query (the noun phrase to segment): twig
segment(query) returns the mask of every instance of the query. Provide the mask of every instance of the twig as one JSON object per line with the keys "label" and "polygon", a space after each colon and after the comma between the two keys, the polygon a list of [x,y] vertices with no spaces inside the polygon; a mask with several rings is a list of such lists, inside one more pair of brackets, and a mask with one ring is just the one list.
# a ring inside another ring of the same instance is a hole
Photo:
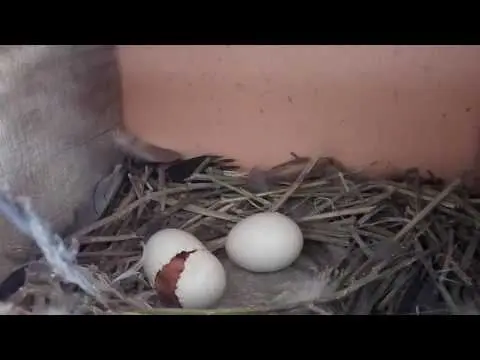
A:
{"label": "twig", "polygon": [[68,236],[68,238],[78,238],[104,226],[125,216],[134,210],[139,206],[153,200],[161,199],[162,195],[169,195],[187,192],[194,190],[214,189],[219,187],[217,185],[209,184],[190,184],[190,185],[166,189],[156,192],[152,192],[133,202],[111,215],[104,218]]}
{"label": "twig", "polygon": [[287,200],[297,189],[301,184],[306,176],[309,174],[316,164],[318,162],[319,158],[315,158],[315,159],[310,160],[294,182],[284,195],[275,203],[271,207],[270,211],[275,212],[279,210],[280,208]]}
{"label": "twig", "polygon": [[90,244],[103,243],[120,242],[130,240],[141,239],[141,237],[135,234],[125,234],[127,235],[109,236],[98,236],[86,237],[78,239],[79,243],[83,245]]}
{"label": "twig", "polygon": [[461,179],[456,179],[447,187],[440,193],[425,207],[406,225],[396,234],[392,241],[397,242],[400,240],[410,231],[422,220],[457,187],[461,184]]}
{"label": "twig", "polygon": [[346,216],[363,214],[368,213],[374,210],[376,206],[371,206],[367,207],[353,209],[347,209],[335,211],[327,213],[308,216],[297,219],[297,222],[301,223],[322,220],[330,219],[332,218]]}

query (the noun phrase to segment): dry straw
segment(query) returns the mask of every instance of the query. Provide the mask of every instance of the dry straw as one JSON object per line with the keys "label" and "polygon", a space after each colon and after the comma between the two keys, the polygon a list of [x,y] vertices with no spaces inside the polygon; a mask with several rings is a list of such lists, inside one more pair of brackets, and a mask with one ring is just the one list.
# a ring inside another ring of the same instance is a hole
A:
{"label": "dry straw", "polygon": [[[46,263],[52,268],[52,254],[28,267],[26,284],[12,298],[10,308],[22,313],[46,312],[46,304],[55,303],[60,312],[80,314],[283,314],[292,312],[310,314],[476,314],[480,306],[477,286],[480,265],[477,245],[480,233],[480,200],[472,196],[459,179],[447,184],[434,178],[421,178],[417,171],[409,171],[401,179],[375,180],[347,171],[330,159],[308,159],[298,158],[267,171],[255,170],[248,174],[237,172],[230,163],[215,157],[206,157],[197,170],[182,182],[165,181],[165,170],[152,165],[124,164],[122,173],[115,169],[123,181],[112,181],[117,186],[104,190],[112,195],[98,220],[66,237],[68,244],[78,242],[79,250],[73,262],[67,264],[78,278],[73,278],[60,267],[56,277],[43,276],[38,267]],[[341,256],[329,265],[329,291],[314,299],[281,305],[227,309],[192,310],[163,308],[141,274],[137,270],[144,240],[153,232],[163,227],[177,227],[194,233],[213,251],[222,251],[224,237],[235,223],[247,216],[262,211],[279,211],[295,219],[302,229],[310,251],[327,246],[339,247]],[[40,246],[44,255],[49,252]],[[77,286],[65,285],[66,281]]]}

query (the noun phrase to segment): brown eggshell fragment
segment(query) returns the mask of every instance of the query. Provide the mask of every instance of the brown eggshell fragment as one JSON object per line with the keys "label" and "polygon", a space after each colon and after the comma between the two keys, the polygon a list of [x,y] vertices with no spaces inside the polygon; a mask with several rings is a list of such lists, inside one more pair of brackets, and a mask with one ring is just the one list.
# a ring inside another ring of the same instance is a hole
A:
{"label": "brown eggshell fragment", "polygon": [[175,292],[177,288],[178,279],[179,279],[185,267],[185,262],[189,255],[197,250],[192,251],[183,251],[178,254],[166,265],[157,274],[155,278],[155,289],[161,301],[165,306],[176,307],[182,307]]}

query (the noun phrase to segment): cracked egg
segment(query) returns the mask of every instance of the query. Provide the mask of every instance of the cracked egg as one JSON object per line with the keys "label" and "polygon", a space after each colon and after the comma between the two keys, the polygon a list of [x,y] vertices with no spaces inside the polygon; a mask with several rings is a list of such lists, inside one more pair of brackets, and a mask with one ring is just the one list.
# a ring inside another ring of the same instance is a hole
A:
{"label": "cracked egg", "polygon": [[149,282],[156,292],[164,305],[173,307],[192,308],[208,308],[216,304],[223,295],[226,287],[226,274],[222,264],[195,236],[185,231],[176,229],[163,229],[152,235],[144,246],[142,263],[144,272]]}

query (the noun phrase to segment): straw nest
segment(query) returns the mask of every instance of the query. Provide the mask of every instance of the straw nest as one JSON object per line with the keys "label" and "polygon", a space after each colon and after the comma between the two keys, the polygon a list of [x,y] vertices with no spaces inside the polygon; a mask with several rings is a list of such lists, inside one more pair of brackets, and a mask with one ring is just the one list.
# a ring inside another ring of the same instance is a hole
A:
{"label": "straw nest", "polygon": [[[76,266],[77,275],[50,276],[53,254],[39,258],[28,266],[26,284],[3,306],[18,313],[52,312],[56,311],[81,314],[326,314],[476,314],[480,307],[477,286],[480,265],[477,245],[480,232],[480,199],[472,197],[465,185],[459,179],[447,184],[433,177],[422,179],[417,171],[409,171],[401,179],[375,180],[348,171],[331,159],[296,159],[267,171],[254,170],[248,174],[240,172],[227,160],[216,157],[201,157],[190,163],[195,165],[195,171],[181,166],[166,168],[126,161],[103,183],[101,213],[99,220],[64,237],[69,249],[74,249],[76,257],[69,260],[70,271]],[[316,273],[323,279],[326,291],[319,291],[314,298],[281,304],[200,310],[163,308],[138,267],[143,242],[150,234],[164,227],[180,228],[193,233],[216,254],[222,252],[224,237],[235,223],[249,215],[263,211],[278,211],[288,215],[300,225],[306,241],[306,251],[320,253],[325,246],[338,249],[337,255]],[[78,277],[89,280],[83,286]]]}

